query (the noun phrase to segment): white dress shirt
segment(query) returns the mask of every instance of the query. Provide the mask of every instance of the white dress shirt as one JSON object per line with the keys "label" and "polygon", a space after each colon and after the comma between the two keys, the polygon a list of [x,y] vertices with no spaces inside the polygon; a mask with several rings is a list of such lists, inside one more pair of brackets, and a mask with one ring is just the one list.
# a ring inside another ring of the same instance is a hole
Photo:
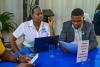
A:
{"label": "white dress shirt", "polygon": [[74,28],[73,24],[72,27],[74,30],[75,35],[74,40],[76,43],[77,43],[81,41],[82,41],[82,29],[83,23],[80,28],[76,29],[77,28]]}
{"label": "white dress shirt", "polygon": [[49,25],[47,23],[43,22],[42,21],[39,29],[39,31],[37,31],[33,23],[33,20],[29,20],[31,21],[27,21],[23,23],[21,23],[19,27],[14,31],[13,35],[17,38],[21,37],[22,35],[24,38],[23,45],[25,45],[27,47],[34,47],[34,42],[35,38],[44,37],[50,36],[50,32]]}

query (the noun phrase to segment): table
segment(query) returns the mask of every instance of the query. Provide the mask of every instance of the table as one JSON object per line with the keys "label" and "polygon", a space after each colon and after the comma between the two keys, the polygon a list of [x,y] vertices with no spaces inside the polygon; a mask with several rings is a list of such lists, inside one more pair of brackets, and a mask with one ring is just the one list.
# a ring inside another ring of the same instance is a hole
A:
{"label": "table", "polygon": [[52,54],[54,54],[54,56],[52,59],[50,56],[51,53],[49,52],[43,52],[39,54],[39,57],[35,63],[36,65],[36,67],[100,67],[100,47],[97,47],[97,48],[93,50],[89,53],[88,60],[82,63],[76,63],[76,55],[74,54],[68,53],[64,54],[61,50],[62,49],[59,49],[55,51],[52,52],[51,50]]}
{"label": "table", "polygon": [[0,61],[0,67],[15,67],[17,63],[13,62],[6,61],[2,61],[1,63]]}
{"label": "table", "polygon": [[[97,48],[93,50],[90,52],[89,53],[88,60],[86,62],[80,63],[76,63],[76,54],[67,53],[63,53],[61,49],[59,48],[56,50],[52,50],[44,52],[39,53],[39,58],[35,61],[36,67],[100,67],[100,47],[97,47]],[[11,62],[3,61],[4,62],[0,62],[0,67],[6,67],[4,66],[9,67],[16,67],[14,66],[18,63]],[[51,54],[55,55],[52,57],[51,56],[50,58]]]}

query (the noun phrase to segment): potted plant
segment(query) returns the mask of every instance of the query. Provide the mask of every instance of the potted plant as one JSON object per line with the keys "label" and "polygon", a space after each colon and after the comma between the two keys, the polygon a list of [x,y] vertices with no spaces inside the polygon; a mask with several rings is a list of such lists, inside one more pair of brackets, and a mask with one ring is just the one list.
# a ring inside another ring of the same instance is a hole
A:
{"label": "potted plant", "polygon": [[12,17],[14,17],[13,13],[8,12],[4,12],[0,14],[0,20],[2,25],[2,29],[1,32],[4,32],[9,33],[13,31],[16,27],[16,23],[13,21]]}
{"label": "potted plant", "polygon": [[17,24],[13,21],[12,17],[14,17],[13,13],[7,12],[2,12],[4,13],[0,13],[0,23],[2,24],[2,28],[1,32],[4,39],[4,42],[6,42],[9,40],[8,36],[9,38],[9,33],[11,33],[14,29],[15,31],[16,25]]}

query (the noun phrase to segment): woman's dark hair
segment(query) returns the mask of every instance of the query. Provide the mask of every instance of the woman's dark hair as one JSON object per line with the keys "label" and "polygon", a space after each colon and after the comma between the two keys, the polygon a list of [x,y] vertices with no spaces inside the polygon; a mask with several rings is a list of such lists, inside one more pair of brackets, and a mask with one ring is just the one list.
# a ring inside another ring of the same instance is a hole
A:
{"label": "woman's dark hair", "polygon": [[[37,8],[41,8],[37,5],[39,5],[39,0],[35,0],[35,3],[33,7],[32,7],[30,7],[30,11],[29,16],[27,19],[27,21],[32,19],[31,15],[34,14],[34,10]],[[33,0],[31,2],[31,6],[32,6],[32,4]]]}
{"label": "woman's dark hair", "polygon": [[95,13],[98,9],[100,12],[100,3],[99,3],[96,8]]}
{"label": "woman's dark hair", "polygon": [[37,6],[39,5],[34,5],[32,8],[32,14],[34,14],[34,10],[41,7]]}
{"label": "woman's dark hair", "polygon": [[37,6],[39,5],[34,5],[32,8],[32,9],[28,18],[27,17],[27,21],[32,19],[32,14],[34,14],[34,10],[41,7]]}
{"label": "woman's dark hair", "polygon": [[84,11],[83,10],[79,8],[76,8],[72,11],[71,16],[84,16]]}

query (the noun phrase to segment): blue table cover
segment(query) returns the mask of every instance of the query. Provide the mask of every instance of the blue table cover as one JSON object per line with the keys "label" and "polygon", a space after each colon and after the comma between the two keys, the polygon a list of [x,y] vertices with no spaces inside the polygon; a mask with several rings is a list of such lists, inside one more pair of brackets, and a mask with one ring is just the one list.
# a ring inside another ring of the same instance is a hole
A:
{"label": "blue table cover", "polygon": [[[60,50],[62,49],[55,50],[52,52],[53,51],[49,52],[51,51],[47,52],[43,52],[39,54],[39,57],[35,63],[36,65],[36,67],[100,67],[100,47],[99,47],[95,49],[90,52],[89,51],[88,60],[87,61],[80,63],[76,63],[76,59],[77,55],[75,54],[68,53],[64,53]],[[53,53],[54,57],[50,57],[50,55],[52,55]]]}
{"label": "blue table cover", "polygon": [[[87,61],[80,63],[76,63],[76,59],[77,55],[76,54],[68,53],[63,53],[61,49],[59,48],[55,50],[51,50],[44,52],[39,53],[39,57],[38,58],[35,62],[36,67],[100,67],[100,47],[97,47],[97,48],[93,50],[90,52],[89,51],[88,60]],[[15,67],[15,66],[17,63],[5,61],[1,61],[3,62],[0,62],[0,67]],[[31,52],[27,49],[26,49],[23,51],[29,52]]]}

